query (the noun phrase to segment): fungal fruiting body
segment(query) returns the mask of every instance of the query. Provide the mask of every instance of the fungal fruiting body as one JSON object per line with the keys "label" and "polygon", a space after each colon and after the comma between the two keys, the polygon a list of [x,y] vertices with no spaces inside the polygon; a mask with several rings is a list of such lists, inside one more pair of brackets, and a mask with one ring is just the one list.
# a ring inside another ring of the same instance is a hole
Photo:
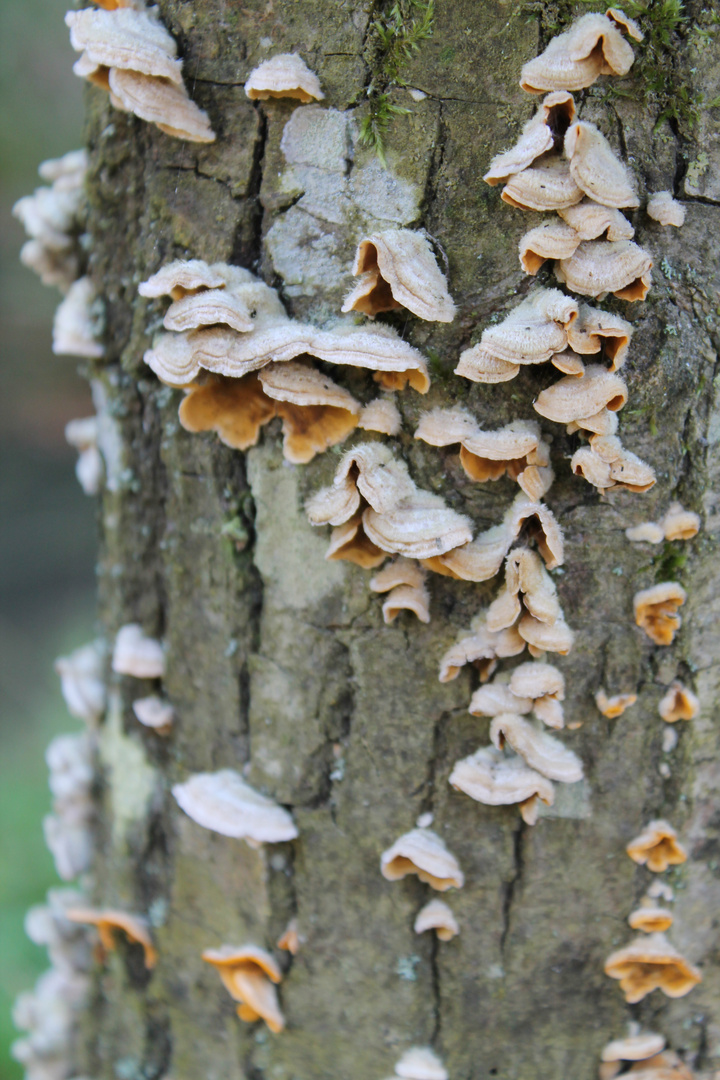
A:
{"label": "fungal fruiting body", "polygon": [[147,697],[135,700],[132,705],[135,716],[142,725],[153,730],[160,735],[166,735],[170,733],[174,720],[174,709],[169,703],[156,695],[151,695]]}
{"label": "fungal fruiting body", "polygon": [[157,952],[152,942],[147,920],[140,916],[114,909],[100,909],[85,907],[73,907],[66,910],[66,917],[72,922],[96,926],[104,950],[113,951],[117,948],[113,931],[121,930],[131,942],[142,945],[146,969],[152,969],[157,961]]}
{"label": "fungal fruiting body", "polygon": [[671,226],[680,227],[684,224],[686,213],[684,206],[674,199],[670,191],[660,191],[649,196],[646,209],[648,216],[663,226]]}
{"label": "fungal fruiting body", "polygon": [[441,1061],[430,1047],[412,1047],[403,1054],[394,1067],[394,1076],[400,1080],[448,1080],[448,1074]]}
{"label": "fungal fruiting body", "polygon": [[633,603],[636,624],[643,629],[649,638],[658,645],[670,645],[683,621],[677,610],[685,601],[687,593],[677,582],[663,582],[634,594]]}
{"label": "fungal fruiting body", "polygon": [[60,678],[62,694],[69,712],[73,716],[83,720],[90,726],[94,726],[104,712],[106,703],[106,688],[103,675],[106,655],[106,649],[103,641],[97,640],[79,647],[66,657],[59,657],[54,664],[55,670]]}
{"label": "fungal fruiting body", "polygon": [[660,702],[658,710],[662,719],[669,723],[674,723],[680,720],[692,720],[698,715],[700,704],[696,695],[679,681],[675,681],[670,686]]}
{"label": "fungal fruiting body", "polygon": [[282,98],[290,98],[305,103],[324,98],[318,78],[308,67],[299,54],[278,54],[261,64],[252,71],[245,84],[245,91],[250,100],[264,100]]}
{"label": "fungal fruiting body", "polygon": [[65,436],[67,443],[77,449],[79,454],[75,469],[77,478],[86,495],[97,495],[101,486],[104,474],[104,466],[102,457],[98,448],[98,424],[96,415],[84,418],[69,421],[65,428]]}
{"label": "fungal fruiting body", "polygon": [[555,794],[552,782],[525,763],[521,756],[507,757],[493,746],[482,747],[469,757],[456,762],[450,775],[449,782],[455,789],[463,792],[476,801],[490,805],[501,805],[518,804],[524,820],[529,824],[534,824],[537,819],[538,799],[549,806],[553,804]]}
{"label": "fungal fruiting body", "polygon": [[88,277],[82,277],[72,283],[63,299],[56,310],[53,322],[53,337],[52,350],[55,355],[66,355],[82,357],[90,359],[98,359],[104,357],[104,348],[98,340],[102,330],[103,322],[101,306],[92,283]]}
{"label": "fungal fruiting body", "polygon": [[601,689],[595,693],[595,702],[600,712],[605,716],[612,719],[619,717],[630,707],[637,702],[637,693],[620,693],[609,697],[603,689]]}
{"label": "fungal fruiting body", "polygon": [[513,148],[495,156],[492,160],[488,171],[483,178],[491,186],[509,181],[510,177],[527,169],[537,158],[561,145],[567,128],[575,116],[575,107],[572,95],[566,92],[554,92],[545,97],[534,116],[525,124],[520,138]]}
{"label": "fungal fruiting body", "polygon": [[216,968],[224,985],[234,1000],[240,1003],[237,1008],[237,1014],[243,1021],[250,1022],[262,1019],[273,1033],[280,1033],[285,1028],[285,1020],[279,1006],[275,986],[282,980],[282,974],[274,958],[265,949],[252,945],[236,946],[224,945],[217,949],[206,949],[202,954],[202,959]]}
{"label": "fungal fruiting body", "polygon": [[360,279],[344,302],[341,311],[346,312],[354,310],[373,316],[378,313],[404,307],[423,320],[451,322],[455,314],[455,306],[448,292],[445,278],[438,267],[428,240],[423,233],[405,229],[392,229],[372,234],[359,242],[352,273]]}
{"label": "fungal fruiting body", "polygon": [[674,998],[685,996],[703,979],[700,971],[680,954],[661,933],[642,934],[628,945],[612,953],[605,962],[604,970],[611,978],[618,979],[628,1003],[637,1003],[658,987],[669,997]]}
{"label": "fungal fruiting body", "polygon": [[433,899],[423,906],[416,918],[414,924],[414,931],[419,934],[434,929],[439,940],[449,941],[460,932],[458,924],[450,908],[445,902],[438,899]]}
{"label": "fungal fruiting body", "polygon": [[69,881],[86,872],[92,866],[94,811],[92,799],[92,787],[95,779],[92,744],[88,732],[56,736],[48,746],[45,756],[49,771],[49,785],[52,796],[52,812],[43,819],[43,830],[45,841],[52,855],[58,875],[62,880]]}
{"label": "fungal fruiting body", "polygon": [[429,603],[430,597],[426,584],[427,571],[415,561],[407,559],[401,556],[386,566],[370,580],[369,586],[372,591],[387,594],[382,607],[384,621],[390,624],[402,610],[412,611],[420,621],[426,623],[430,621]]}
{"label": "fungal fruiting body", "polygon": [[646,542],[659,545],[664,540],[674,541],[691,539],[699,532],[701,525],[700,516],[695,512],[685,510],[679,502],[673,502],[659,522],[643,522],[625,530],[626,537],[633,542]]}
{"label": "fungal fruiting body", "polygon": [[165,133],[184,140],[205,143],[212,142],[216,139],[206,113],[189,98],[182,77],[182,63],[177,57],[176,44],[161,22],[157,8],[118,7],[110,10],[86,9],[68,12],[65,18],[73,48],[81,54],[73,69],[75,73],[109,92],[112,106],[155,124]]}
{"label": "fungal fruiting body", "polygon": [[639,908],[633,911],[628,918],[628,922],[631,928],[647,933],[663,932],[670,928],[674,920],[671,912],[659,906],[649,897],[644,897]]}
{"label": "fungal fruiting body", "polygon": [[37,169],[41,178],[49,182],[51,186],[36,189],[34,193],[17,201],[12,208],[13,215],[20,220],[29,238],[20,251],[20,261],[38,275],[44,285],[57,287],[64,295],[80,275],[82,256],[79,243],[84,199],[84,184],[87,167],[87,152],[83,149],[69,152],[61,158],[44,161]]}
{"label": "fungal fruiting body", "polygon": [[595,13],[586,14],[572,24],[569,30],[553,38],[543,53],[523,66],[520,84],[523,89],[531,93],[562,90],[570,91],[583,89],[593,84],[599,76],[604,74],[625,75],[629,71],[634,59],[633,49],[623,35],[624,31],[636,40],[642,40],[642,35],[636,23],[625,17],[619,20],[612,8],[606,15]]}
{"label": "fungal fruiting body", "polygon": [[687,855],[677,838],[677,833],[667,821],[657,819],[649,822],[641,834],[628,844],[626,850],[628,855],[638,864],[647,866],[650,871],[657,873],[664,872],[668,867],[685,863]]}
{"label": "fungal fruiting body", "polygon": [[215,773],[197,773],[183,783],[174,785],[172,793],[181,809],[194,821],[203,827],[226,836],[245,839],[248,844],[256,847],[262,843],[276,843],[297,838],[298,832],[291,816],[285,809],[253,789],[233,769],[225,769]]}
{"label": "fungal fruiting body", "polygon": [[457,861],[436,833],[426,828],[416,828],[400,837],[389,849],[382,853],[380,866],[383,877],[391,881],[399,880],[409,874],[415,874],[422,881],[439,891],[445,891],[453,887],[460,888],[464,885],[464,876]]}
{"label": "fungal fruiting body", "polygon": [[166,658],[164,648],[160,642],[145,635],[138,624],[126,624],[117,632],[112,658],[112,669],[117,673],[144,679],[162,678],[166,669]]}

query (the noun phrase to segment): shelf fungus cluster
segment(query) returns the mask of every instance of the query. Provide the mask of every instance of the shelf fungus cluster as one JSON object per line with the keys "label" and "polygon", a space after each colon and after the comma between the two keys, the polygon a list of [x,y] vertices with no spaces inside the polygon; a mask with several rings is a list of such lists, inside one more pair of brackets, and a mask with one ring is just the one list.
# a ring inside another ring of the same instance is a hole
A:
{"label": "shelf fungus cluster", "polygon": [[[642,1000],[655,989],[661,989],[666,996],[673,998],[685,996],[702,980],[701,972],[680,953],[667,939],[664,932],[673,924],[673,914],[656,902],[659,890],[651,887],[638,908],[628,917],[629,926],[641,932],[629,944],[615,951],[605,960],[604,973],[618,981],[628,1003],[634,1004]],[[687,854],[678,840],[676,831],[667,821],[655,820],[648,823],[642,833],[627,845],[627,854],[638,864],[657,874],[686,861]],[[663,890],[667,899],[672,899],[672,892]]]}
{"label": "shelf fungus cluster", "polygon": [[672,502],[665,514],[656,522],[644,521],[625,530],[625,535],[631,542],[640,543],[660,544],[664,541],[684,541],[694,538],[699,532],[701,525],[701,520],[698,514],[692,511],[685,510],[679,502]]}
{"label": "shelf fungus cluster", "polygon": [[161,22],[158,7],[120,6],[107,9],[103,3],[101,11],[91,8],[68,12],[65,18],[73,48],[81,54],[73,67],[74,73],[108,92],[112,106],[156,125],[164,133],[182,140],[204,143],[214,142],[215,136],[206,113],[197,106],[188,95],[182,76],[182,61],[178,59],[176,43]]}
{"label": "shelf fungus cluster", "polygon": [[[400,837],[381,855],[380,866],[382,876],[388,881],[396,881],[412,874],[433,889],[442,892],[464,886],[465,877],[455,856],[449,851],[441,837],[427,826],[419,826]],[[433,930],[440,941],[449,941],[460,933],[459,925],[449,905],[436,898],[427,902],[417,914],[413,927],[417,934]]]}
{"label": "shelf fungus cluster", "polygon": [[624,1038],[614,1039],[603,1048],[598,1072],[599,1080],[613,1080],[618,1076],[627,1076],[635,1080],[693,1080],[694,1074],[676,1052],[666,1048],[666,1038],[662,1035],[654,1032],[641,1030],[640,1025],[632,1021],[628,1026],[628,1034]]}
{"label": "shelf fungus cluster", "polygon": [[65,881],[73,880],[88,870],[92,864],[95,814],[92,797],[92,790],[95,778],[92,739],[88,732],[57,735],[46,749],[46,760],[49,771],[49,785],[52,796],[52,812],[44,818],[43,829],[46,843],[53,857],[58,876]]}
{"label": "shelf fungus cluster", "polygon": [[27,1080],[60,1080],[71,1075],[79,1037],[79,1024],[90,994],[90,975],[93,960],[91,946],[84,928],[77,926],[68,917],[68,909],[84,900],[81,893],[71,888],[53,888],[48,891],[46,903],[30,908],[25,917],[25,932],[32,942],[47,949],[50,966],[37,980],[33,990],[21,993],[14,1002],[12,1017],[15,1026],[26,1034],[11,1045],[11,1055],[24,1067]]}
{"label": "shelf fungus cluster", "polygon": [[262,427],[278,416],[282,420],[284,456],[291,462],[302,465],[331,446],[343,441],[357,427],[396,435],[401,418],[391,398],[382,396],[364,406],[327,374],[313,366],[311,357],[332,365],[366,368],[386,390],[401,389],[407,384],[424,394],[430,386],[427,365],[422,355],[388,326],[368,327],[342,322],[327,330],[289,318],[276,291],[242,268],[223,264],[209,265],[199,260],[177,260],[162,269],[138,287],[142,297],[155,298],[168,295],[173,300],[164,317],[166,331],[145,354],[145,361],[163,382],[186,391],[179,413],[180,422],[189,432],[214,431],[227,446],[244,450],[257,443]]}
{"label": "shelf fungus cluster", "polygon": [[239,947],[224,945],[216,949],[206,949],[202,954],[202,959],[216,968],[224,986],[238,1004],[237,1013],[241,1021],[252,1022],[262,1019],[272,1033],[279,1033],[285,1028],[285,1020],[278,1003],[276,985],[282,981],[282,973],[273,956],[264,949],[250,944]]}

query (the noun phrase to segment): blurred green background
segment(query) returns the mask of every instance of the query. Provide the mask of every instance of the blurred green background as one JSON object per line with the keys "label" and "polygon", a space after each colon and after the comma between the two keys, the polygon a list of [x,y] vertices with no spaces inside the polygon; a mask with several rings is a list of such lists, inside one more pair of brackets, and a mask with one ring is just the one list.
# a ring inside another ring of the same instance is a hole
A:
{"label": "blurred green background", "polygon": [[29,988],[47,964],[45,952],[28,941],[23,932],[23,914],[57,880],[42,838],[41,819],[50,807],[43,750],[54,734],[80,727],[66,712],[52,665],[54,657],[94,637],[95,501],[84,496],[74,476],[75,453],[64,442],[63,428],[70,418],[92,414],[89,392],[72,359],[51,355],[51,317],[60,297],[17,262],[24,231],[10,214],[14,200],[38,187],[37,164],[82,145],[82,84],[70,71],[74,58],[63,19],[66,7],[61,0],[0,0],[0,959],[0,1080],[19,1080],[24,1071],[9,1058],[8,1045],[17,1036],[10,1019],[11,1001],[20,990]]}

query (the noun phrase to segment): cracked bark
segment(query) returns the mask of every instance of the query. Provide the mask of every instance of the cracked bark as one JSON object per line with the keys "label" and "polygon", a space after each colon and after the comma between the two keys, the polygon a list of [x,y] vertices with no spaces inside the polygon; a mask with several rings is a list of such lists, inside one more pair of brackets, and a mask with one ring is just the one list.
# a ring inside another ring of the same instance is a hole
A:
{"label": "cracked bark", "polygon": [[[560,664],[568,681],[567,715],[584,726],[564,737],[585,761],[588,780],[579,794],[560,790],[553,816],[525,829],[513,808],[480,807],[448,787],[452,763],[487,741],[485,723],[466,714],[474,673],[442,687],[437,681],[438,657],[498,587],[432,579],[433,622],[425,628],[406,615],[386,628],[364,571],[323,560],[326,539],[305,522],[301,502],[331,476],[338,458],[332,451],[303,469],[283,464],[275,427],[245,456],[178,428],[178,394],[158,385],[141,361],[163,308],[137,298],[137,283],[178,255],[241,262],[280,287],[291,313],[321,321],[336,312],[347,285],[346,261],[366,220],[356,208],[338,225],[304,187],[289,189],[280,141],[294,104],[251,105],[241,89],[249,70],[269,53],[299,49],[321,78],[328,107],[352,124],[362,117],[368,80],[367,31],[377,4],[342,1],[318,11],[311,0],[249,0],[242,8],[219,0],[164,0],[160,9],[184,56],[189,85],[221,135],[213,147],[183,145],[112,109],[99,91],[89,90],[91,272],[107,304],[108,363],[96,371],[123,436],[124,470],[118,490],[104,495],[99,575],[101,620],[109,637],[128,620],[166,638],[170,660],[166,688],[179,720],[167,742],[137,728],[130,707],[142,690],[123,679],[104,731],[96,900],[150,913],[162,958],[151,978],[139,977],[131,950],[98,972],[81,1070],[94,1078],[265,1080],[380,1080],[409,1045],[434,1042],[455,1080],[490,1075],[527,1080],[549,1076],[594,1077],[599,1048],[633,1016],[661,1031],[700,1068],[720,1065],[720,975],[713,913],[720,900],[720,824],[711,796],[719,778],[711,707],[719,688],[717,602],[712,590],[720,507],[712,488],[720,474],[715,192],[699,157],[715,146],[707,132],[657,135],[637,97],[614,102],[619,128],[594,91],[583,94],[582,114],[622,141],[647,190],[671,186],[690,203],[685,228],[665,231],[636,213],[637,238],[655,255],[656,283],[647,303],[629,309],[636,330],[627,372],[631,398],[620,419],[623,442],[657,467],[659,483],[646,497],[622,494],[601,500],[566,468],[574,442],[551,424],[557,480],[547,499],[567,532],[567,559],[557,587],[579,644]],[[478,530],[496,523],[515,492],[509,481],[472,486],[451,452],[433,450],[411,438],[421,409],[462,400],[490,427],[533,414],[532,400],[554,377],[542,366],[501,387],[471,386],[451,375],[459,350],[475,340],[489,315],[513,305],[532,285],[519,271],[515,244],[530,224],[480,181],[490,156],[510,143],[534,107],[516,85],[520,64],[538,49],[538,24],[517,19],[511,1],[436,0],[437,26],[407,74],[429,97],[417,103],[402,89],[392,97],[412,111],[392,125],[390,170],[413,194],[407,213],[447,251],[458,318],[438,327],[399,315],[395,324],[432,359],[433,389],[423,401],[410,390],[398,396],[406,425],[396,444],[418,482],[472,517]],[[675,942],[705,968],[705,983],[688,998],[670,1002],[655,995],[630,1011],[602,969],[602,958],[630,935],[624,921],[650,877],[624,857],[624,844],[654,815],[669,816],[688,841],[693,858],[672,875],[677,887]],[[624,541],[623,528],[666,507],[673,496],[704,513],[705,531],[687,550],[685,627],[672,649],[654,649],[631,624],[632,593],[655,580],[651,554]],[[258,852],[197,828],[177,811],[168,787],[193,771],[245,767],[250,782],[293,809],[301,839]],[[199,953],[224,941],[272,945],[294,915],[306,939],[280,989],[289,1028],[278,1038],[236,1020],[231,1001]],[[462,928],[447,945],[411,929],[429,890],[414,879],[388,884],[379,874],[379,853],[427,810],[466,872],[466,888],[447,897]],[[287,239],[289,214],[304,215],[334,248],[342,273],[307,288],[282,281],[268,236],[278,223]],[[704,704],[700,720],[683,727],[675,754],[663,757],[657,702],[677,670],[693,680]],[[617,722],[599,716],[591,697],[602,681],[610,692],[641,686],[640,702]],[[713,85],[718,67],[686,37],[679,56],[697,85]],[[344,198],[373,164],[357,145],[342,178]],[[140,748],[150,796],[139,801],[128,748]],[[365,399],[372,384],[358,371],[333,373]],[[244,546],[222,530],[237,518],[248,535]]]}

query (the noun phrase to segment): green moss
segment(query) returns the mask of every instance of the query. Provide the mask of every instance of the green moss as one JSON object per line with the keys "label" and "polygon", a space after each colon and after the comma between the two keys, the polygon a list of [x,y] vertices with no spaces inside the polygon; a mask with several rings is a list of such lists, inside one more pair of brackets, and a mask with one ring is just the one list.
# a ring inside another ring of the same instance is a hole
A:
{"label": "green moss", "polygon": [[390,102],[390,92],[393,88],[406,85],[404,71],[420,48],[421,43],[433,35],[435,17],[434,0],[396,0],[387,12],[374,20],[371,25],[371,47],[374,54],[371,61],[374,75],[366,91],[370,106],[369,112],[360,125],[360,141],[375,150],[382,164],[386,165],[385,151],[388,130],[393,119],[398,115],[406,114],[410,111]]}
{"label": "green moss", "polygon": [[687,554],[676,545],[666,540],[661,552],[653,558],[652,563],[656,582],[660,582],[678,580],[687,563]]}

